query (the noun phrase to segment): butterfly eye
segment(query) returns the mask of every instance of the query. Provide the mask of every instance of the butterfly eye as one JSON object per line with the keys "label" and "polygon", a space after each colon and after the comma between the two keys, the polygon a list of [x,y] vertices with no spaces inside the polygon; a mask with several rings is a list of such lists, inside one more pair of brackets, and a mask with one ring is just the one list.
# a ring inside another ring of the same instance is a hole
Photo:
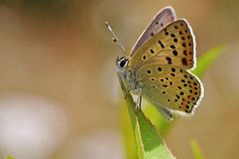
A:
{"label": "butterfly eye", "polygon": [[121,68],[125,67],[128,61],[125,57],[124,59],[121,60],[119,64],[119,65]]}
{"label": "butterfly eye", "polygon": [[118,68],[121,70],[123,69],[123,71],[128,62],[128,59],[124,56],[119,56],[115,59],[117,60],[115,61]]}

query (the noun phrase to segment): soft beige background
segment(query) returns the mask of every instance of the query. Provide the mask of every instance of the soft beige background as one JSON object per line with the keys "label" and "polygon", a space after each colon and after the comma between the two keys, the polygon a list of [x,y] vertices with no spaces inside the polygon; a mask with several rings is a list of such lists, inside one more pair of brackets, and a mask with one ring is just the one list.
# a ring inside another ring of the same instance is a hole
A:
{"label": "soft beige background", "polygon": [[210,68],[203,79],[205,87],[205,96],[200,106],[193,117],[189,119],[180,119],[167,136],[166,141],[168,145],[178,159],[192,158],[189,141],[192,137],[197,140],[207,158],[237,158],[239,143],[239,97],[239,76],[238,72],[239,66],[238,42],[239,38],[239,2],[235,0],[170,0],[142,0],[138,1],[134,0],[84,0],[80,1],[74,0],[19,0],[11,1],[5,0],[0,2],[0,159],[7,155],[12,155],[20,159],[103,159],[107,158],[114,159],[124,158],[124,152],[120,134],[120,111],[119,102],[120,92],[115,72],[114,58],[122,53],[111,41],[111,34],[105,29],[104,21],[108,19],[128,51],[152,18],[162,7],[169,5],[174,6],[178,17],[186,18],[191,24],[196,35],[198,56],[202,55],[207,50],[219,44],[227,44],[227,49]]}

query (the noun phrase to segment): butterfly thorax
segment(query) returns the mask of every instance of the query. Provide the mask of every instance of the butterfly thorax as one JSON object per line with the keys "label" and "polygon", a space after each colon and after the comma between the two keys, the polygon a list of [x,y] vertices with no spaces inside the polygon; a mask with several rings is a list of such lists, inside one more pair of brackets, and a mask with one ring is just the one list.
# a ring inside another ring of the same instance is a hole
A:
{"label": "butterfly thorax", "polygon": [[124,84],[126,85],[127,89],[131,91],[134,94],[139,94],[140,92],[141,87],[142,89],[142,84],[137,79],[136,75],[136,71],[134,70],[130,70],[128,66],[128,60],[127,58],[123,56],[124,57],[117,57],[116,62],[116,64],[120,71],[119,71],[121,76],[122,76],[124,80]]}

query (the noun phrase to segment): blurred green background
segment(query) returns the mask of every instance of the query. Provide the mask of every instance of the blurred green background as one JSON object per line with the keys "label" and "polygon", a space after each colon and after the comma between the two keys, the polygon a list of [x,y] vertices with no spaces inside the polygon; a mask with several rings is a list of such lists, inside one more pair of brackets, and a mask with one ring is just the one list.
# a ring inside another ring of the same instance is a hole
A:
{"label": "blurred green background", "polygon": [[162,0],[158,1],[152,0],[120,0],[79,0],[0,0],[0,159],[10,154],[18,159],[82,159],[121,159],[125,157],[121,133],[120,108],[121,94],[116,76],[115,57],[122,52],[113,44],[111,34],[107,31],[104,22],[109,21],[115,31],[119,36],[127,51],[131,49],[138,37],[156,13],[164,7],[169,5],[174,7],[178,18],[186,18],[191,25],[196,37],[198,57],[211,48],[219,44],[227,44],[226,50],[208,70],[203,80],[205,91],[205,95],[194,116],[188,119],[180,118],[170,131],[165,139],[169,148],[177,158],[192,158],[189,142],[189,138],[194,138],[199,144],[206,158],[236,158],[239,145],[239,115],[239,76],[238,72],[239,66],[238,42],[239,38],[239,2],[235,0],[199,0],[195,1],[187,0]]}

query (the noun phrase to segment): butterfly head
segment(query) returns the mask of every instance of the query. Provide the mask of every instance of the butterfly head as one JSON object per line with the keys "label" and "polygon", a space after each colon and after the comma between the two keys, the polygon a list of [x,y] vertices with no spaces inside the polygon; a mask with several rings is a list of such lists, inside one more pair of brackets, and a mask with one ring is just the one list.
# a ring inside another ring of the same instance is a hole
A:
{"label": "butterfly head", "polygon": [[128,63],[128,59],[124,56],[118,56],[116,59],[116,64],[118,68],[122,71],[124,71]]}

